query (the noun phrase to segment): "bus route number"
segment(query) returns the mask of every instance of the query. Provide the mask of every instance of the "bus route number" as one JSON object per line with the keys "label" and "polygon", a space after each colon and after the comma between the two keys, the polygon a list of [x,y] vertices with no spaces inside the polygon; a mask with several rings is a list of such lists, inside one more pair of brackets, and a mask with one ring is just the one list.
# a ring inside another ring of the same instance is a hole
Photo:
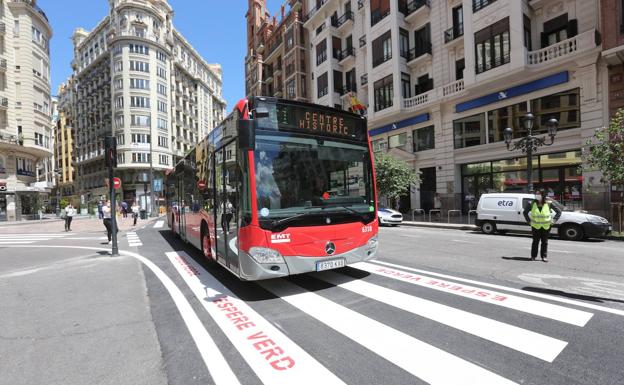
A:
{"label": "bus route number", "polygon": [[500,207],[512,207],[514,203],[513,201],[501,200],[496,204]]}
{"label": "bus route number", "polygon": [[374,231],[373,230],[372,226],[368,225],[366,225],[362,227],[362,233],[366,233]]}

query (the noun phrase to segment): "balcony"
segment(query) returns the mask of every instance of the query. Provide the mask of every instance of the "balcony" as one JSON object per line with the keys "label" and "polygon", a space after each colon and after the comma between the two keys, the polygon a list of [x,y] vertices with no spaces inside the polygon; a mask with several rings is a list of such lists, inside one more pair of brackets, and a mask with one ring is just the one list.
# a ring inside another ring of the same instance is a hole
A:
{"label": "balcony", "polygon": [[283,38],[280,34],[277,39],[271,43],[270,42],[269,47],[267,55],[265,60],[269,58],[274,51],[281,45],[283,41]]}
{"label": "balcony", "polygon": [[388,9],[382,12],[381,9],[371,9],[371,27],[375,25],[383,19],[390,14],[390,9]]}
{"label": "balcony", "polygon": [[541,49],[527,52],[527,65],[530,67],[543,66],[560,62],[574,56],[579,53],[588,51],[593,49],[600,45],[601,39],[600,33],[593,29],[588,31]]}
{"label": "balcony", "polygon": [[315,7],[311,9],[308,13],[303,16],[302,20],[304,24],[311,20],[326,3],[328,3],[328,0],[322,0],[318,1]]}
{"label": "balcony", "polygon": [[444,32],[445,44],[446,44],[453,41],[462,36],[463,36],[464,32],[463,23],[457,25],[455,25]]}
{"label": "balcony", "polygon": [[351,57],[354,58],[355,55],[353,47],[347,47],[347,48],[337,53],[337,57],[336,57],[339,62],[339,64],[343,64],[347,59]]}
{"label": "balcony", "polygon": [[360,83],[363,87],[364,86],[368,84],[368,74],[366,73],[362,75],[361,75],[360,79]]}
{"label": "balcony", "polygon": [[338,29],[339,32],[344,29],[344,27],[348,26],[353,24],[353,12],[349,11],[346,12],[340,17],[336,19],[332,19],[331,23],[333,27]]}
{"label": "balcony", "polygon": [[427,43],[426,45],[414,47],[410,49],[407,55],[407,64],[409,67],[413,67],[423,62],[431,59],[431,55],[432,49],[431,43]]}
{"label": "balcony", "polygon": [[405,16],[405,21],[408,23],[414,23],[420,16],[425,14],[429,12],[430,8],[430,0],[412,0],[407,4],[405,8],[400,10]]}
{"label": "balcony", "polygon": [[477,12],[478,11],[495,2],[497,0],[473,0],[472,3],[473,13]]}
{"label": "balcony", "polygon": [[0,71],[5,72],[7,69],[7,60],[5,59],[1,59],[0,62]]}
{"label": "balcony", "polygon": [[4,22],[0,22],[0,35],[4,35],[6,32],[6,24]]}
{"label": "balcony", "polygon": [[443,97],[450,97],[461,92],[465,89],[464,81],[465,80],[461,79],[446,85],[442,87],[442,91]]}
{"label": "balcony", "polygon": [[414,109],[422,105],[424,105],[437,100],[437,96],[436,89],[433,89],[410,98],[403,99],[403,109]]}
{"label": "balcony", "polygon": [[0,98],[0,109],[6,110],[7,108],[8,110],[8,98],[4,97],[2,98]]}

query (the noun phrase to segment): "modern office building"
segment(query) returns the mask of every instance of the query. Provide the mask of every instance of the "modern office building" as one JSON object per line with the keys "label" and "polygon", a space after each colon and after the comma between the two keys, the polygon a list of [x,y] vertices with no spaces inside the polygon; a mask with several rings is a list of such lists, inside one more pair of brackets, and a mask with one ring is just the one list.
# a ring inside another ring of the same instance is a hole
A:
{"label": "modern office building", "polygon": [[474,208],[480,195],[487,191],[512,191],[526,188],[527,157],[520,151],[509,152],[502,137],[505,127],[512,127],[514,141],[524,136],[523,117],[530,111],[536,118],[533,131],[544,135],[548,119],[555,118],[560,122],[554,145],[539,148],[533,160],[535,186],[548,189],[549,194],[572,207],[582,207],[599,213],[606,210],[599,172],[581,172],[581,152],[588,137],[604,123],[604,80],[600,75],[603,64],[600,60],[599,4],[597,0],[455,0],[441,1],[413,0],[319,1],[309,3],[303,23],[310,34],[313,102],[347,109],[356,102],[366,105],[374,151],[389,153],[421,172],[422,183],[407,191],[401,202],[401,209],[433,208],[435,195],[441,199],[443,210],[461,210],[465,213]]}
{"label": "modern office building", "polygon": [[222,73],[220,65],[207,63],[184,37],[173,27],[173,10],[166,0],[110,0],[110,12],[91,32],[78,28],[73,35],[74,48],[73,77],[75,97],[73,103],[73,122],[76,134],[73,139],[76,176],[73,187],[83,203],[95,201],[108,194],[107,171],[103,157],[105,136],[114,135],[117,139],[117,177],[122,179],[121,199],[131,202],[137,200],[143,208],[151,209],[150,200],[151,193],[150,178],[153,173],[155,196],[160,196],[164,172],[170,168],[223,119],[225,114],[225,102],[222,96]]}
{"label": "modern office building", "polygon": [[306,0],[288,0],[280,7],[280,17],[279,22],[276,16],[271,17],[266,8],[266,0],[248,0],[247,25],[247,52],[245,63],[246,96],[273,96],[302,101],[309,101],[309,78],[308,71],[309,67],[308,33],[303,27],[301,19],[301,11],[305,8]]}
{"label": "modern office building", "polygon": [[0,221],[7,220],[11,221],[37,218],[39,210],[45,205],[51,187],[49,159],[53,153],[51,88],[50,83],[50,63],[49,42],[52,36],[52,30],[46,15],[38,6],[36,0],[2,0],[0,4]]}

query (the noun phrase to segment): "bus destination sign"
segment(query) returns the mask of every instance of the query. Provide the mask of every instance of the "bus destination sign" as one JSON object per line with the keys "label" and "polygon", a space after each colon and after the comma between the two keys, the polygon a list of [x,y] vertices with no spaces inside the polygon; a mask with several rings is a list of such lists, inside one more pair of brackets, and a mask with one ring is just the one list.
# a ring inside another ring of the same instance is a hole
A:
{"label": "bus destination sign", "polygon": [[298,131],[324,136],[344,138],[366,141],[366,133],[365,120],[347,114],[319,109],[311,109],[298,106],[282,105],[277,105],[277,114],[279,129]]}

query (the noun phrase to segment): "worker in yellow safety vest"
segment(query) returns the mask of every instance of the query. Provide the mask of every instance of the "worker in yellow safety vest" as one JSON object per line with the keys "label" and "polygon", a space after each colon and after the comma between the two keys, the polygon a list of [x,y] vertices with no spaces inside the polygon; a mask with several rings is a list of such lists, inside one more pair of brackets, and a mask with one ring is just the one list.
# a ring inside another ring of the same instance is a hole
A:
{"label": "worker in yellow safety vest", "polygon": [[[541,252],[540,254],[542,261],[547,262],[547,253],[548,239],[552,223],[556,222],[561,215],[561,211],[557,206],[546,201],[545,190],[539,189],[536,193],[536,199],[526,206],[523,213],[526,220],[531,226],[532,230],[532,237],[531,260],[535,260],[537,256],[539,244],[541,240]],[[555,212],[554,218],[551,211]]]}

